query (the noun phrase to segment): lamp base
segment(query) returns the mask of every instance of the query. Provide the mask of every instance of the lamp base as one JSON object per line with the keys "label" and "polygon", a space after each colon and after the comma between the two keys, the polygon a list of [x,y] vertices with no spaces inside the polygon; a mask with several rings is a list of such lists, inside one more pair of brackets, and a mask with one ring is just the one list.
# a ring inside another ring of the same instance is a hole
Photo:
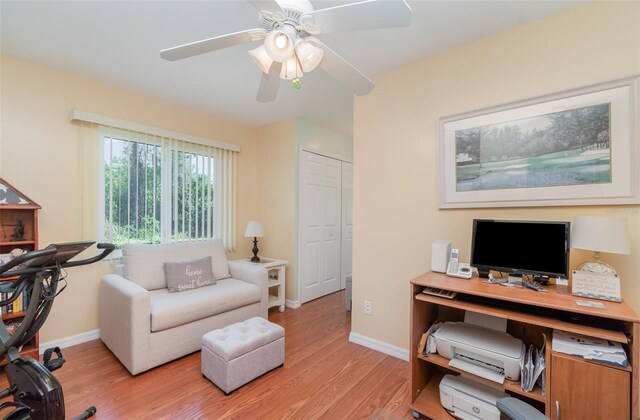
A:
{"label": "lamp base", "polygon": [[615,275],[617,274],[614,268],[608,264],[601,261],[589,261],[581,263],[576,269],[576,271],[583,271],[597,273],[608,274],[606,273]]}
{"label": "lamp base", "polygon": [[257,237],[254,237],[253,243],[253,247],[252,251],[254,255],[253,256],[251,259],[251,262],[258,263],[260,262],[260,259],[257,254],[259,250],[257,246]]}

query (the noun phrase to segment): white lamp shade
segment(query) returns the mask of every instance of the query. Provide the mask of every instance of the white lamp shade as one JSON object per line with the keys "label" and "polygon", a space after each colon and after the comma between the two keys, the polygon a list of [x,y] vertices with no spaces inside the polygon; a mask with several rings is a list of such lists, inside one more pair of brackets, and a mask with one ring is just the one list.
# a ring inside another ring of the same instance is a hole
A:
{"label": "white lamp shade", "polygon": [[621,254],[630,254],[630,241],[625,219],[596,216],[577,216],[574,221],[572,230],[571,245],[574,248],[608,253]]}
{"label": "white lamp shade", "polygon": [[316,38],[307,38],[298,42],[295,48],[296,54],[300,62],[302,69],[305,73],[309,72],[316,68],[320,63],[324,54],[321,43]]}
{"label": "white lamp shade", "polygon": [[249,221],[246,228],[244,236],[247,237],[263,237],[264,235],[264,230],[262,225],[261,222],[257,221]]}
{"label": "white lamp shade", "polygon": [[285,80],[289,80],[293,79],[297,77],[303,77],[303,72],[301,66],[295,54],[287,60],[282,66],[280,74],[280,78]]}
{"label": "white lamp shade", "polygon": [[273,30],[265,37],[264,46],[269,56],[275,61],[285,63],[294,53],[294,45],[293,40],[289,34],[282,30]]}
{"label": "white lamp shade", "polygon": [[250,56],[261,70],[266,74],[268,74],[271,66],[274,60],[268,54],[264,45],[262,45],[257,48],[249,51]]}

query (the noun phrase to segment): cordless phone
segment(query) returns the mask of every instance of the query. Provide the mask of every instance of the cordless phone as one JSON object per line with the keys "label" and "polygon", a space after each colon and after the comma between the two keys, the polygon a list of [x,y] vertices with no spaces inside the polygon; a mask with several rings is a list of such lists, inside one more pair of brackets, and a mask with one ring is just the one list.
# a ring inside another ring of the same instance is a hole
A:
{"label": "cordless phone", "polygon": [[446,274],[449,276],[467,279],[471,278],[473,272],[469,264],[463,263],[459,263],[459,249],[451,249],[450,259]]}

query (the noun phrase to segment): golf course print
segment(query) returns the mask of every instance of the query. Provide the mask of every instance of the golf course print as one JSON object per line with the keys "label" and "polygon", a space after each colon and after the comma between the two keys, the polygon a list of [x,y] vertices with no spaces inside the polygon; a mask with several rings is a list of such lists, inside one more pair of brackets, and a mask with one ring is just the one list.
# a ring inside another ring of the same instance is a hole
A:
{"label": "golf course print", "polygon": [[610,103],[606,103],[574,109],[501,123],[455,130],[456,160],[456,191],[471,191],[597,184],[611,182],[610,125]]}

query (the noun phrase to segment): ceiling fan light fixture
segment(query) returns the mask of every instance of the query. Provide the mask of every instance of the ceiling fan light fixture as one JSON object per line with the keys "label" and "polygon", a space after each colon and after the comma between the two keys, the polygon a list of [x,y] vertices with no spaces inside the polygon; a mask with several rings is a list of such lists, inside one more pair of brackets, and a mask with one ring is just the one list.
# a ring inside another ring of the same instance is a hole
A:
{"label": "ceiling fan light fixture", "polygon": [[300,63],[294,53],[284,64],[283,62],[282,68],[280,74],[280,78],[284,80],[291,80],[302,77],[304,73],[303,72]]}
{"label": "ceiling fan light fixture", "polygon": [[257,48],[249,51],[251,57],[259,68],[267,75],[271,66],[274,60],[268,54],[264,45],[262,45]]}
{"label": "ceiling fan light fixture", "polygon": [[294,54],[294,43],[292,37],[285,31],[278,29],[270,32],[265,39],[264,46],[269,56],[275,61],[284,63]]}
{"label": "ceiling fan light fixture", "polygon": [[307,73],[316,68],[322,60],[324,53],[321,42],[315,38],[307,38],[297,42],[295,49],[296,54],[300,62],[303,71]]}

